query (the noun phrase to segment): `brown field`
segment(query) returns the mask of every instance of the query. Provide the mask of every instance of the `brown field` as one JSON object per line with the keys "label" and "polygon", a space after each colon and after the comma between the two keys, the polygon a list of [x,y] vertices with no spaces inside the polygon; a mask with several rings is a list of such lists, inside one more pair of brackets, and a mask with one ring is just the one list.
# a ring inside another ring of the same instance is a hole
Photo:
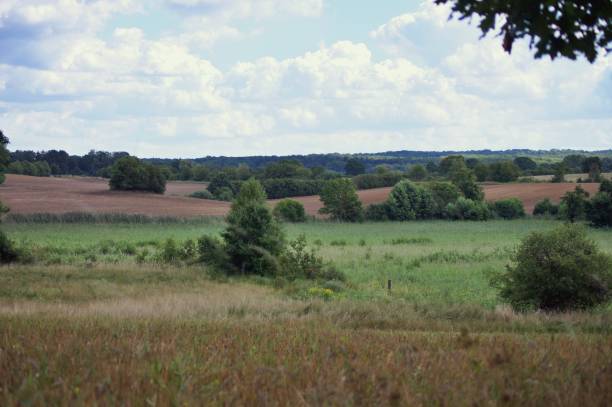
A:
{"label": "brown field", "polygon": [[[205,184],[194,182],[168,182],[166,194],[162,195],[148,193],[117,191],[110,191],[106,179],[78,177],[44,178],[8,174],[5,184],[0,186],[0,200],[11,208],[11,212],[19,214],[80,212],[141,214],[153,216],[175,216],[179,217],[220,216],[225,215],[230,208],[230,203],[197,199],[186,197],[191,193],[205,188]],[[547,183],[523,184],[491,184],[483,185],[487,200],[497,200],[512,197],[516,197],[524,201],[526,212],[531,213],[536,202],[547,197],[557,202],[564,193],[574,189],[576,185],[572,183],[551,184]],[[359,191],[358,193],[364,205],[382,202],[388,197],[391,187]],[[322,205],[318,196],[295,197],[303,203],[308,214],[315,215]],[[583,188],[591,193],[596,193],[599,184],[582,184]]]}

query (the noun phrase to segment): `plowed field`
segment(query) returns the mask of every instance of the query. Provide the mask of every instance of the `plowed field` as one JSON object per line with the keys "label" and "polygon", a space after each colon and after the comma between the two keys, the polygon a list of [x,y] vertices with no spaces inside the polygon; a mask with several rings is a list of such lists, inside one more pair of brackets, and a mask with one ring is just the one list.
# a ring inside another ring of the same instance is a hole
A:
{"label": "plowed field", "polygon": [[[193,182],[168,182],[166,195],[146,193],[117,191],[110,191],[106,180],[82,177],[48,178],[33,177],[9,174],[5,183],[0,186],[0,200],[11,208],[13,214],[83,212],[142,214],[153,216],[177,216],[181,217],[218,216],[226,214],[230,207],[230,203],[186,197],[191,193],[205,188],[205,184]],[[572,190],[577,186],[573,183],[552,184],[548,183],[535,183],[533,184],[492,184],[483,186],[487,200],[497,200],[512,197],[516,197],[524,201],[526,212],[531,213],[536,202],[547,197],[557,202],[565,192]],[[380,188],[369,190],[359,191],[359,195],[364,205],[383,202],[392,188]],[[314,215],[322,205],[318,196],[309,196],[294,198],[304,203],[307,213]],[[582,184],[583,188],[591,193],[596,193],[599,184]]]}

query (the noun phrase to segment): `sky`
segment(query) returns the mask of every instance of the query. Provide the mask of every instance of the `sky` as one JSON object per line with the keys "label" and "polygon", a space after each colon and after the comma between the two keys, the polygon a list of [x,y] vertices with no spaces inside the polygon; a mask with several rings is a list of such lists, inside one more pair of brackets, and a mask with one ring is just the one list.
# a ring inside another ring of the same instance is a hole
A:
{"label": "sky", "polygon": [[428,0],[86,0],[0,0],[0,127],[11,140],[10,149],[62,149],[77,155],[91,150],[126,151],[141,157],[184,157],[376,152],[394,150],[450,150],[527,148],[538,149],[569,148],[595,150],[612,148],[612,56],[601,55],[596,62],[541,59],[535,60],[525,41],[516,44],[511,56],[503,51],[500,38],[490,34],[482,40],[474,22],[448,20],[449,10]]}

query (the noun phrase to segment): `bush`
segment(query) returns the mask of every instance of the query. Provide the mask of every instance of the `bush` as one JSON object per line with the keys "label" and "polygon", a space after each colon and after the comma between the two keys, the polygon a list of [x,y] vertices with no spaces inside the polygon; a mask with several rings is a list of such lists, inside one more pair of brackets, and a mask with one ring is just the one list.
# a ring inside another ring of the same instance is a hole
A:
{"label": "bush", "polygon": [[612,180],[608,180],[606,179],[602,181],[599,188],[599,192],[606,192],[612,194]]}
{"label": "bush", "polygon": [[353,182],[358,190],[372,189],[376,188],[389,187],[393,186],[403,179],[404,175],[399,172],[391,172],[367,174],[360,175],[353,178]]}
{"label": "bush", "polygon": [[273,217],[265,202],[265,193],[260,183],[254,179],[250,179],[243,184],[236,200],[233,204],[227,219],[228,226],[222,234],[225,244],[225,249],[234,268],[244,274],[272,275],[276,273],[278,268],[276,258],[282,251],[284,247],[284,236],[279,226]]}
{"label": "bush", "polygon": [[520,169],[511,161],[500,161],[502,162],[492,163],[489,167],[489,176],[493,181],[500,182],[511,182],[516,180],[520,174]]}
{"label": "bush", "polygon": [[189,195],[191,197],[201,199],[215,200],[216,198],[210,191],[206,190],[201,190],[203,191],[197,191]]}
{"label": "bush", "polygon": [[220,193],[222,188],[226,188],[234,193],[231,181],[225,172],[218,172],[213,178],[206,189],[212,194],[217,197]]}
{"label": "bush", "polygon": [[278,178],[274,179],[267,179],[262,182],[263,187],[269,199],[278,199],[290,197],[303,196],[318,195],[323,188],[324,182],[320,180],[297,179],[287,178]]}
{"label": "bush", "polygon": [[325,206],[318,211],[323,214],[329,214],[331,219],[350,222],[355,222],[363,219],[363,213],[362,204],[357,195],[354,184],[351,180],[344,178],[340,178],[327,181],[319,197]]}
{"label": "bush", "polygon": [[500,217],[504,219],[514,219],[521,218],[525,216],[525,212],[524,207],[522,201],[516,198],[511,198],[494,202],[493,207],[496,214]]}
{"label": "bush", "polygon": [[490,219],[492,216],[489,206],[485,202],[479,201],[475,201],[462,197],[461,197],[454,203],[450,203],[446,208],[445,213],[447,218],[454,220],[465,220],[484,221]]}
{"label": "bush", "polygon": [[549,198],[544,199],[544,200],[537,202],[535,206],[533,211],[533,215],[540,216],[556,216],[559,210],[559,206],[552,203]]}
{"label": "bush", "polygon": [[509,302],[514,309],[521,311],[531,310],[562,311],[591,308],[610,300],[612,287],[612,259],[599,251],[594,242],[588,239],[583,229],[572,225],[566,225],[549,232],[534,232],[523,240],[514,256],[514,265],[507,266],[506,272],[495,277],[492,282],[500,291],[500,297]]}
{"label": "bush", "polygon": [[457,186],[449,182],[431,182],[426,185],[426,187],[431,193],[435,204],[435,208],[434,212],[436,217],[442,217],[445,209],[449,204],[457,201],[461,194]]}
{"label": "bush", "polygon": [[577,186],[574,191],[567,192],[562,198],[559,210],[559,214],[562,219],[568,220],[572,223],[585,217],[587,205],[587,199],[589,195],[581,186]]}
{"label": "bush", "polygon": [[336,280],[345,281],[345,276],[329,266],[325,265],[321,257],[319,257],[314,249],[308,250],[305,235],[300,235],[297,239],[289,243],[288,247],[280,258],[280,262],[283,276],[292,280],[299,278],[303,278],[317,280]]}
{"label": "bush", "polygon": [[3,231],[0,231],[0,264],[6,264],[14,262],[18,259],[18,252],[13,243]]}
{"label": "bush", "polygon": [[304,207],[302,203],[294,200],[288,199],[284,199],[277,203],[273,211],[274,216],[278,219],[283,221],[290,222],[304,222],[306,219],[306,215]]}
{"label": "bush", "polygon": [[366,207],[364,214],[365,220],[370,221],[388,221],[392,219],[391,210],[389,203],[386,202],[378,204],[372,204]]}
{"label": "bush", "polygon": [[393,220],[406,221],[418,219],[427,219],[433,216],[435,204],[432,195],[430,191],[409,181],[405,180],[399,182],[392,190],[388,199],[388,203],[390,210],[390,214]]}
{"label": "bush", "polygon": [[231,262],[223,244],[219,239],[205,235],[198,240],[197,247],[198,261],[211,267],[216,271],[226,272],[231,271],[235,271],[234,267]]}
{"label": "bush", "polygon": [[214,196],[216,200],[231,202],[234,198],[234,193],[232,189],[228,187],[222,187],[220,188],[219,188]]}
{"label": "bush", "polygon": [[110,188],[114,190],[126,190],[145,191],[163,194],[166,186],[166,179],[159,168],[149,164],[144,163],[135,157],[128,156],[117,160],[111,169],[111,177],[109,183]]}
{"label": "bush", "polygon": [[612,227],[612,193],[606,192],[598,192],[591,200],[588,204],[586,212],[587,218],[591,223],[592,226],[599,227]]}

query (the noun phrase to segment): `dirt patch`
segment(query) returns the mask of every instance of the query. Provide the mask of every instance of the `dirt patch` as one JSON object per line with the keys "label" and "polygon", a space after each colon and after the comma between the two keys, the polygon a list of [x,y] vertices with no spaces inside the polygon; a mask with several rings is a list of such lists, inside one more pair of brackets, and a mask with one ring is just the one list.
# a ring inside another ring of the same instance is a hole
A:
{"label": "dirt patch", "polygon": [[[44,178],[9,174],[4,184],[0,185],[0,200],[11,208],[11,212],[20,214],[81,212],[143,214],[153,216],[195,217],[200,216],[224,216],[229,210],[230,204],[226,202],[198,199],[187,197],[190,193],[205,189],[206,184],[194,182],[168,182],[166,194],[160,195],[149,193],[114,191],[108,190],[108,182],[104,179],[80,177]],[[482,185],[487,199],[493,201],[516,196],[523,201],[527,212],[531,213],[536,202],[545,198],[558,202],[564,193],[577,187],[574,183],[536,183],[532,184],[496,184]],[[373,189],[358,191],[358,195],[365,205],[384,202],[392,188]],[[303,203],[308,214],[315,215],[322,206],[318,195],[292,198]],[[581,184],[584,189],[593,194],[598,190],[598,184]],[[279,200],[272,200],[269,204],[273,205]]]}

